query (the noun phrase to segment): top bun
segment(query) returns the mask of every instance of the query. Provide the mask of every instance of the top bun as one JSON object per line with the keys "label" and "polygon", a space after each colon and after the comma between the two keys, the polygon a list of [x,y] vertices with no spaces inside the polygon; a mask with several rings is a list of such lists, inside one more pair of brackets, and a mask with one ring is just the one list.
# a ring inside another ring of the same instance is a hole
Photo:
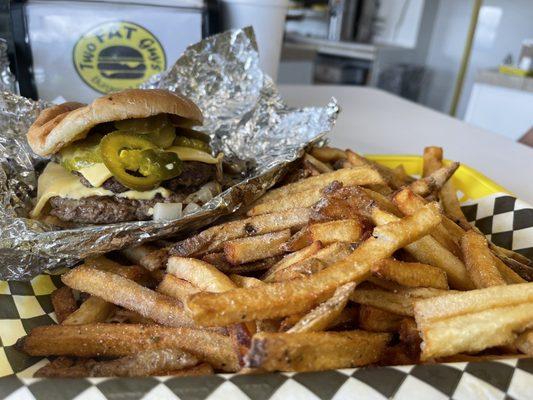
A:
{"label": "top bun", "polygon": [[46,156],[56,153],[62,148],[71,143],[86,137],[90,129],[99,124],[103,123],[135,118],[144,118],[161,114],[169,114],[192,120],[200,124],[204,121],[202,114],[198,107],[191,101],[183,96],[166,90],[154,89],[130,89],[100,97],[88,105],[70,102],[48,108],[42,111],[27,133],[27,140],[33,151],[39,155]]}

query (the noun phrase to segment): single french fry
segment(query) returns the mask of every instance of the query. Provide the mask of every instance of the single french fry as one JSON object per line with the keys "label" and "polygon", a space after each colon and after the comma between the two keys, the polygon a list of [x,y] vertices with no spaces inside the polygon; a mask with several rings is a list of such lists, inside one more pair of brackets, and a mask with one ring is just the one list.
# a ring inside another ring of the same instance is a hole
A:
{"label": "single french fry", "polygon": [[168,249],[161,249],[149,244],[141,244],[141,245],[123,249],[121,252],[128,260],[135,264],[143,267],[150,271],[163,268],[165,262],[168,257]]}
{"label": "single french fry", "polygon": [[363,222],[357,218],[351,218],[353,219],[340,220],[318,223],[309,225],[309,235],[312,241],[320,241],[322,244],[327,245],[336,242],[346,242],[353,243],[361,238],[364,230]]}
{"label": "single french fry", "polygon": [[378,277],[392,281],[404,286],[413,287],[430,287],[440,289],[448,289],[447,277],[445,272],[441,269],[425,264],[398,261],[394,259],[386,259],[372,266],[372,273]]}
{"label": "single french fry", "polygon": [[108,302],[98,297],[90,296],[87,300],[82,303],[79,308],[67,317],[62,323],[64,325],[81,325],[107,321],[108,316],[112,315],[116,308],[114,304]]}
{"label": "single french fry", "polygon": [[401,164],[392,169],[392,173],[393,173],[397,181],[401,182],[405,185],[407,185],[415,181],[416,179],[411,176],[407,173],[403,164]]}
{"label": "single french fry", "polygon": [[31,356],[65,356],[88,357],[121,357],[136,354],[141,350],[178,349],[186,351],[209,363],[218,369],[229,372],[235,371],[239,369],[237,356],[234,352],[230,338],[219,333],[191,328],[185,328],[167,327],[159,325],[115,324],[98,323],[78,326],[57,325],[47,326],[41,326],[33,329],[28,336],[21,338],[17,343],[17,347]]}
{"label": "single french fry", "polygon": [[157,375],[164,376],[184,377],[191,376],[198,376],[213,375],[215,372],[212,366],[207,363],[202,363],[192,367],[176,370],[166,371]]}
{"label": "single french fry", "polygon": [[153,279],[149,271],[142,267],[137,265],[125,266],[101,256],[102,257],[90,257],[85,260],[84,267],[96,269],[101,271],[113,273],[134,281],[144,286],[152,283]]}
{"label": "single french fry", "polygon": [[443,150],[441,147],[431,146],[425,148],[423,154],[423,172],[422,177],[426,177],[430,175],[439,169],[442,168]]}
{"label": "single french fry", "polygon": [[[461,227],[453,227],[455,224],[445,216],[443,216],[443,223],[435,228],[431,234],[441,245],[458,257],[462,257],[462,252],[458,243],[464,233]],[[408,188],[404,188],[393,195],[393,202],[404,215],[410,215],[428,202]],[[446,224],[445,220],[449,221],[448,225],[452,227],[453,233],[448,230],[445,225]]]}
{"label": "single french fry", "polygon": [[255,205],[265,203],[276,199],[280,199],[288,195],[314,188],[318,188],[323,189],[334,181],[338,181],[340,183],[347,186],[358,185],[362,186],[376,184],[384,184],[386,183],[379,173],[375,169],[364,166],[362,167],[336,170],[332,172],[322,174],[271,190],[259,199]]}
{"label": "single french fry", "polygon": [[350,150],[346,150],[347,159],[353,167],[362,167],[366,166],[373,169],[379,173],[383,178],[386,184],[393,188],[393,189],[397,189],[404,185],[403,181],[397,179],[397,175],[391,169],[380,164],[376,162],[362,156]]}
{"label": "single french fry", "polygon": [[35,374],[36,377],[115,377],[139,377],[153,375],[168,370],[176,370],[193,366],[199,363],[197,358],[190,354],[178,349],[159,349],[155,350],[142,351],[137,354],[124,357],[115,360],[99,361],[88,360],[84,363],[62,368],[54,368],[52,363],[38,370]]}
{"label": "single french fry", "polygon": [[189,282],[194,286],[203,291],[214,292],[221,292],[233,289],[237,286],[235,285],[228,276],[221,272],[214,266],[197,259],[173,256],[169,258],[167,266],[167,272],[179,278]]}
{"label": "single french fry", "polygon": [[500,274],[506,282],[507,284],[526,283],[527,281],[520,276],[516,272],[503,262],[500,258],[493,254],[492,255],[492,260],[494,263]]}
{"label": "single french fry", "polygon": [[237,239],[224,243],[224,253],[227,259],[231,264],[238,265],[280,255],[284,253],[280,247],[290,239],[291,233],[289,229],[282,231],[244,238]]}
{"label": "single french fry", "polygon": [[344,151],[339,149],[325,146],[323,147],[313,147],[311,150],[311,155],[323,162],[334,162],[341,159],[345,159],[346,155]]}
{"label": "single french fry", "polygon": [[343,332],[316,332],[290,333],[261,333],[254,335],[251,348],[246,358],[246,367],[257,368],[262,368],[267,371],[317,371],[331,369],[348,368],[375,363],[380,359],[386,346],[390,339],[390,335],[381,333],[372,333],[361,331],[347,331]]}
{"label": "single french fry", "polygon": [[516,347],[523,353],[529,355],[529,356],[533,356],[533,329],[532,331],[531,329],[526,331],[519,336],[518,337],[515,342]]}
{"label": "single french fry", "polygon": [[215,266],[219,270],[227,274],[248,274],[260,271],[263,271],[268,269],[281,260],[282,256],[278,256],[270,257],[252,262],[239,265],[234,265],[228,262],[224,253],[222,252],[215,253],[208,253],[202,257],[202,261],[204,261]]}
{"label": "single french fry", "polygon": [[439,191],[457,169],[461,165],[457,162],[453,162],[448,166],[441,168],[434,172],[430,175],[424,178],[419,179],[410,184],[409,187],[413,192],[423,197],[424,197],[436,191]]}
{"label": "single french fry", "polygon": [[209,228],[196,235],[176,243],[171,250],[171,254],[184,257],[202,255],[211,252],[215,252],[221,250],[226,242],[230,240],[280,231],[288,229],[300,229],[309,221],[310,209],[302,208],[278,213],[266,214],[226,223]]}
{"label": "single french fry", "polygon": [[413,318],[405,318],[400,322],[399,333],[399,338],[402,343],[410,349],[411,353],[415,353],[419,355],[420,351],[420,346],[422,342],[418,328],[416,323]]}
{"label": "single french fry", "polygon": [[65,286],[55,290],[51,295],[51,300],[56,317],[58,323],[62,323],[66,319],[74,312],[76,311],[78,307],[71,288]]}
{"label": "single french fry", "polygon": [[109,302],[137,312],[142,315],[164,325],[175,326],[190,326],[194,324],[190,318],[185,312],[181,303],[172,298],[151,290],[119,275],[104,271],[91,268],[84,266],[80,266],[68,272],[62,276],[62,281],[67,285],[75,289],[92,294]]}
{"label": "single french fry", "polygon": [[496,255],[503,255],[523,264],[527,266],[533,266],[533,261],[521,254],[516,252],[496,245],[492,243],[489,243],[491,250],[493,250]]}
{"label": "single french fry", "polygon": [[175,298],[179,300],[184,303],[190,295],[202,291],[189,282],[183,279],[178,278],[171,274],[166,274],[162,280],[159,284],[156,291],[170,297]]}
{"label": "single french fry", "polygon": [[309,277],[265,285],[257,288],[241,288],[222,293],[198,293],[189,298],[187,305],[195,321],[202,325],[223,325],[250,320],[276,318],[309,310],[319,302],[330,296],[337,287],[350,282],[358,283],[369,277],[371,265],[375,262],[391,256],[395,251],[425,235],[441,221],[437,205],[431,204],[412,216],[403,218],[401,221],[390,224],[387,229],[383,229],[365,241],[350,255]]}
{"label": "single french fry", "polygon": [[281,247],[283,251],[288,252],[295,252],[304,248],[312,244],[312,242],[309,235],[309,231],[307,226],[297,232],[285,243]]}
{"label": "single french fry", "polygon": [[288,333],[321,331],[325,330],[332,324],[341,313],[348,301],[350,295],[353,291],[356,285],[352,282],[339,287],[330,299],[322,303],[299,320],[293,327],[288,330]]}
{"label": "single french fry", "polygon": [[281,212],[294,209],[303,208],[307,208],[312,206],[321,199],[324,187],[318,186],[297,192],[291,193],[279,198],[275,198],[269,201],[260,203],[253,206],[247,213],[248,216],[255,216],[272,213]]}
{"label": "single french fry", "polygon": [[321,173],[333,172],[333,168],[325,162],[321,161],[314,157],[310,154],[306,153],[303,158],[304,162],[308,162],[320,172]]}
{"label": "single french fry", "polygon": [[359,328],[367,331],[376,332],[398,332],[400,328],[400,324],[405,318],[404,316],[392,313],[379,308],[367,305],[361,305],[359,312]]}
{"label": "single french fry", "polygon": [[293,253],[287,255],[269,269],[264,276],[263,280],[267,282],[272,280],[272,276],[279,271],[304,260],[307,259],[315,254],[322,248],[322,244],[319,242],[315,242],[310,245],[300,250]]}
{"label": "single french fry", "polygon": [[397,293],[393,293],[377,289],[361,289],[357,288],[350,296],[350,300],[359,304],[372,306],[391,313],[406,316],[414,316],[413,305],[414,301],[411,297]]}
{"label": "single french fry", "polygon": [[488,248],[487,241],[484,236],[472,230],[466,232],[461,241],[461,245],[463,252],[463,257],[469,274],[476,288],[484,288],[492,286],[506,285],[506,282],[499,272],[498,268],[494,261],[494,257]]}
{"label": "single french fry", "polygon": [[313,257],[307,259],[280,270],[269,276],[267,282],[278,282],[300,278],[308,276],[316,273],[326,268],[328,264],[321,260]]}

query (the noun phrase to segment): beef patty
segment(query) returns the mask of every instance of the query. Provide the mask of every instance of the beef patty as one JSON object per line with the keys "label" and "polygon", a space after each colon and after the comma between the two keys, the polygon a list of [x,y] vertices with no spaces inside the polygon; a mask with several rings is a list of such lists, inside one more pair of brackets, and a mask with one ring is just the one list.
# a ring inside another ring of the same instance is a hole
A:
{"label": "beef patty", "polygon": [[81,223],[102,224],[152,219],[152,215],[149,211],[156,203],[169,202],[182,202],[185,196],[176,194],[164,199],[159,193],[154,199],[148,200],[137,200],[124,198],[113,196],[95,196],[79,199],[72,199],[57,197],[52,197],[50,200],[51,209],[50,214],[55,216],[64,221]]}
{"label": "beef patty", "polygon": [[[214,165],[195,161],[187,161],[183,163],[183,172],[178,176],[162,183],[162,186],[176,193],[189,192],[196,191],[194,190],[183,190],[190,187],[194,189],[206,183],[214,178],[216,169]],[[102,187],[115,193],[122,193],[129,190],[129,189],[116,180],[113,176],[105,181]],[[83,185],[87,187],[93,187],[84,177],[80,175],[80,180]]]}
{"label": "beef patty", "polygon": [[[102,224],[152,219],[152,215],[149,211],[156,203],[167,202],[182,202],[187,195],[197,190],[200,185],[206,183],[214,178],[216,169],[213,165],[192,161],[183,163],[183,171],[181,175],[168,181],[163,182],[162,186],[175,193],[166,199],[159,195],[151,200],[136,200],[113,196],[95,196],[79,199],[74,199],[55,197],[50,198],[51,209],[50,214],[55,216],[64,221],[83,223]],[[117,194],[130,190],[112,177],[105,181],[102,187]],[[87,187],[91,187],[90,183],[80,175],[80,181]]]}

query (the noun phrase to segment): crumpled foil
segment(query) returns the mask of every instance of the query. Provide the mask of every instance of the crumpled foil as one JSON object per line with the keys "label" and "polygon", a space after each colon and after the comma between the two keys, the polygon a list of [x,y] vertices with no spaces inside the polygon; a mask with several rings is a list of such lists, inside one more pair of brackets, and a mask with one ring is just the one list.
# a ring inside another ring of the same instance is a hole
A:
{"label": "crumpled foil", "polygon": [[293,162],[302,156],[306,146],[321,139],[334,125],[339,110],[334,98],[327,106],[297,109],[289,108],[280,97],[272,80],[258,68],[259,57],[254,34],[250,27],[213,36],[189,47],[170,70],[152,78],[142,87],[149,88],[163,88],[183,93],[194,101],[203,112],[205,119],[203,130],[211,136],[214,150],[223,152],[229,158],[252,161],[254,166],[248,170],[242,181],[219,195],[195,212],[172,221],[147,221],[85,226],[77,228],[63,229],[28,218],[36,192],[38,172],[46,160],[33,154],[26,141],[26,131],[38,114],[47,104],[30,100],[8,92],[0,92],[0,279],[26,280],[44,271],[75,265],[80,259],[152,240],[168,237],[184,229],[195,229],[210,223],[219,217],[235,211],[257,198],[276,182]]}

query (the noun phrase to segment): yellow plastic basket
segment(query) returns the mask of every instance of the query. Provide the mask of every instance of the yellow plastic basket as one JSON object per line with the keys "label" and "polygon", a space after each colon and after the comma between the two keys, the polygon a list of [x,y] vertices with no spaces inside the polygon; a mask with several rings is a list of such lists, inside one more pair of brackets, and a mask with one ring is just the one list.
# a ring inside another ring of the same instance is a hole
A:
{"label": "yellow plastic basket", "polygon": [[[452,181],[457,190],[461,192],[460,201],[464,202],[468,200],[475,200],[496,193],[511,193],[506,189],[491,180],[476,170],[462,163],[461,165],[452,177]],[[400,165],[403,165],[407,173],[413,175],[422,175],[423,159],[421,156],[406,155],[372,155],[365,155],[370,159],[390,168],[394,168]],[[445,160],[444,165],[449,164],[450,160]]]}

